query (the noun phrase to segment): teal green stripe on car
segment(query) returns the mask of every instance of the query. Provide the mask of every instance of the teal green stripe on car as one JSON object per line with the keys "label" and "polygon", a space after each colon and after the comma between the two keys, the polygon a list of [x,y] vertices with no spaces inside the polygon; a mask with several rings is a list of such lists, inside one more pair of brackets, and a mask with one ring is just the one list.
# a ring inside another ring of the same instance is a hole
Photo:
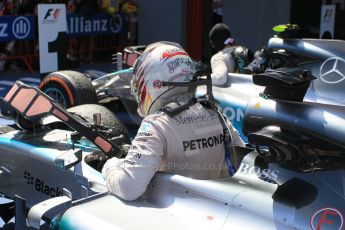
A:
{"label": "teal green stripe on car", "polygon": [[43,148],[32,145],[25,143],[12,139],[4,137],[0,137],[0,145],[8,146],[10,149],[17,148],[21,150],[23,150],[23,152],[28,152],[28,151],[38,155],[46,159],[51,161],[55,159],[54,154],[53,155],[54,150],[51,150],[47,148]]}

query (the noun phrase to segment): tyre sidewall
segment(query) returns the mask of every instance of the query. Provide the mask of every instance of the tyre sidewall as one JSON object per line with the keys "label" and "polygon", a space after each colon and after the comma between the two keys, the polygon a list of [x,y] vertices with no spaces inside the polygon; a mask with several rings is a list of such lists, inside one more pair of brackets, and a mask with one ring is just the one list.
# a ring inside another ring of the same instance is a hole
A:
{"label": "tyre sidewall", "polygon": [[48,76],[44,78],[39,87],[44,92],[48,89],[53,87],[59,90],[64,96],[66,103],[66,108],[71,107],[77,105],[78,105],[78,96],[76,91],[74,87],[71,82],[62,75],[57,73],[53,73],[48,75]]}
{"label": "tyre sidewall", "polygon": [[80,72],[65,70],[51,73],[46,76],[38,87],[44,91],[50,87],[55,88],[62,93],[66,103],[66,108],[75,106],[83,104],[92,104],[97,103],[97,97],[96,92],[94,88],[90,79]]}

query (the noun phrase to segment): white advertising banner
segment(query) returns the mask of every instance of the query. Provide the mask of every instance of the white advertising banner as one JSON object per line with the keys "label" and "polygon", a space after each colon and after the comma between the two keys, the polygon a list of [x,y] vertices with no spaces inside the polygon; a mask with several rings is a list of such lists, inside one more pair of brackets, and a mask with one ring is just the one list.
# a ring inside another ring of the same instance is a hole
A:
{"label": "white advertising banner", "polygon": [[320,38],[322,38],[329,39],[334,38],[334,24],[335,20],[336,6],[334,5],[322,5],[321,13],[320,30],[320,35],[319,33]]}
{"label": "white advertising banner", "polygon": [[38,18],[39,40],[39,47],[40,69],[40,73],[46,73],[56,71],[58,70],[62,63],[66,57],[67,41],[66,33],[67,29],[66,16],[66,8],[65,4],[38,4]]}

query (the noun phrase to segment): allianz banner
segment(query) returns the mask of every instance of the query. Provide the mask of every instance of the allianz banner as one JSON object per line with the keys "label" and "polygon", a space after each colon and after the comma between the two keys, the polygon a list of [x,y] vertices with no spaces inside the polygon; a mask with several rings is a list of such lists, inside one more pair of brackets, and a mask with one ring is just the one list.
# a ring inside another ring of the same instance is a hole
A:
{"label": "allianz banner", "polygon": [[125,19],[125,15],[121,14],[112,14],[114,15],[106,14],[97,14],[90,17],[86,17],[81,15],[73,14],[69,14],[67,17],[67,24],[68,32],[67,32],[69,36],[83,36],[103,34],[116,34],[125,31],[125,24],[126,26]]}
{"label": "allianz banner", "polygon": [[34,39],[35,23],[35,17],[33,16],[1,16],[0,19],[0,42],[3,41],[24,40]]}
{"label": "allianz banner", "polygon": [[[116,14],[112,15],[108,14],[97,14],[92,17],[86,17],[79,15],[71,14],[67,16],[67,24],[68,30],[67,32],[68,36],[83,36],[105,34],[115,34],[124,32],[126,28],[126,19],[125,15],[121,14]],[[6,41],[21,40],[31,40],[35,38],[36,21],[34,16],[0,16],[0,42]]]}

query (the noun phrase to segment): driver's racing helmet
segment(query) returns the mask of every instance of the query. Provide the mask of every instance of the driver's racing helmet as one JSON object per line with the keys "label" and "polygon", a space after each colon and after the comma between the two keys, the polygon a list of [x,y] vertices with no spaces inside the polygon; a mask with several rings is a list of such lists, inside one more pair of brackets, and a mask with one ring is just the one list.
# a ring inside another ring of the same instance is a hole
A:
{"label": "driver's racing helmet", "polygon": [[184,49],[179,44],[170,42],[157,42],[148,46],[137,60],[134,66],[133,77],[131,83],[131,92],[135,97],[138,104],[138,111],[139,115],[144,116],[155,113],[167,104],[180,98],[190,98],[194,96],[194,92],[188,92],[188,87],[165,86],[163,82],[187,82],[191,81],[196,69],[191,59]]}
{"label": "driver's racing helmet", "polygon": [[210,43],[217,53],[218,52],[222,50],[228,45],[233,45],[235,44],[235,40],[232,37],[232,35],[227,25],[223,23],[217,23],[217,24],[213,26],[209,33],[209,35]]}

